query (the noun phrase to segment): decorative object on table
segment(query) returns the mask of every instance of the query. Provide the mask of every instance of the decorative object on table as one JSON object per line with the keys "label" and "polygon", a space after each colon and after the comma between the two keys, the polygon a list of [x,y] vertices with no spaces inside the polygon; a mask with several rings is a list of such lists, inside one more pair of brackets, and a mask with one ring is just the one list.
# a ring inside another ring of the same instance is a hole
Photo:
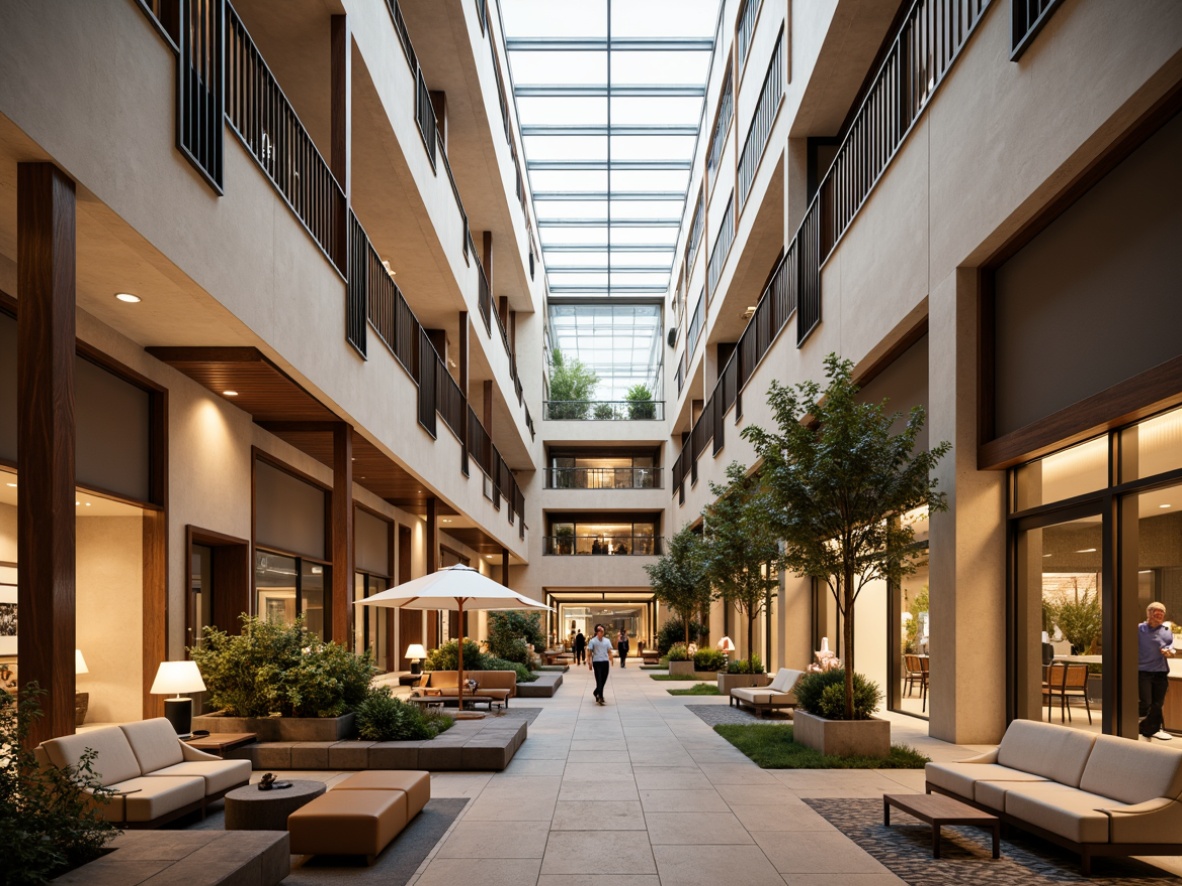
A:
{"label": "decorative object on table", "polygon": [[264,774],[258,785],[258,790],[265,791],[289,788],[292,786],[292,782],[278,782],[275,774],[270,772]]}
{"label": "decorative object on table", "polygon": [[410,661],[410,670],[412,675],[417,675],[421,674],[422,668],[422,660],[427,658],[427,653],[424,647],[421,643],[414,643],[407,647],[404,657]]}
{"label": "decorative object on table", "polygon": [[192,723],[192,698],[182,697],[182,693],[203,692],[206,688],[196,662],[189,660],[172,662],[161,662],[149,694],[165,695],[175,693],[175,697],[165,700],[165,715],[176,731],[178,735],[186,736],[191,733]]}
{"label": "decorative object on table", "polygon": [[[83,725],[88,712],[89,696],[89,692],[76,692],[75,700],[76,722],[76,727]],[[75,670],[77,676],[89,673],[86,663],[80,650],[76,648],[75,653]]]}
{"label": "decorative object on table", "polygon": [[470,693],[475,693],[478,685],[477,680],[469,678],[465,681],[465,685]]}

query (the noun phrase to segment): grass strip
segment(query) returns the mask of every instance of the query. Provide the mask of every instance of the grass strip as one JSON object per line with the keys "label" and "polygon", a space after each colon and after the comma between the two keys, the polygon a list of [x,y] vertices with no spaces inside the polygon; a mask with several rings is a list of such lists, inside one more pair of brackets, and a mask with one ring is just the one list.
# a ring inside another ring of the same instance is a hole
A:
{"label": "grass strip", "polygon": [[664,690],[672,696],[712,696],[721,695],[718,688],[712,683],[698,683],[687,689],[670,689]]}
{"label": "grass strip", "polygon": [[930,759],[907,746],[893,744],[888,758],[826,756],[816,750],[794,743],[792,726],[764,724],[722,724],[714,726],[714,730],[737,748],[759,766],[766,769],[922,769]]}
{"label": "grass strip", "polygon": [[715,676],[705,677],[699,677],[693,674],[650,674],[650,679],[658,681],[689,682],[712,682],[716,680]]}

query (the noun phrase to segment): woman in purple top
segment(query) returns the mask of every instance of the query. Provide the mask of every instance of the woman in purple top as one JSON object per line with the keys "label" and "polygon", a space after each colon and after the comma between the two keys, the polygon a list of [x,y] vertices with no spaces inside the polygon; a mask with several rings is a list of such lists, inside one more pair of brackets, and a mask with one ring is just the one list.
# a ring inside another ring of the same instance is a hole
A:
{"label": "woman in purple top", "polygon": [[1168,660],[1174,653],[1174,635],[1164,624],[1167,612],[1163,603],[1154,601],[1147,606],[1146,621],[1138,626],[1139,659],[1138,666],[1139,712],[1141,719],[1139,730],[1141,735],[1169,741],[1173,737],[1164,727],[1162,708],[1168,688],[1169,665]]}

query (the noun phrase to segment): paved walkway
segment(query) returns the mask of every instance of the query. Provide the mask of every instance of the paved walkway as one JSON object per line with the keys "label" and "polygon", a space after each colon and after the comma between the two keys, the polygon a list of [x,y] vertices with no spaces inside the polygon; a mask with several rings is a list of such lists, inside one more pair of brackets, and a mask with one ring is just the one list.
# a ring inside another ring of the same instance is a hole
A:
{"label": "paved walkway", "polygon": [[[654,681],[636,666],[612,669],[603,708],[594,704],[590,671],[571,668],[556,698],[514,703],[545,708],[529,729],[529,737],[506,772],[493,775],[434,774],[432,796],[463,796],[472,800],[412,883],[416,886],[453,886],[458,883],[479,883],[483,886],[714,886],[729,883],[782,886],[898,884],[902,882],[802,802],[801,797],[880,797],[885,792],[923,791],[921,771],[768,771],[760,769],[685,708],[685,704],[728,703],[722,698],[669,696],[665,689],[690,685]],[[961,759],[974,750],[928,739],[925,722],[903,717],[895,721],[893,741],[915,745],[934,759]]]}

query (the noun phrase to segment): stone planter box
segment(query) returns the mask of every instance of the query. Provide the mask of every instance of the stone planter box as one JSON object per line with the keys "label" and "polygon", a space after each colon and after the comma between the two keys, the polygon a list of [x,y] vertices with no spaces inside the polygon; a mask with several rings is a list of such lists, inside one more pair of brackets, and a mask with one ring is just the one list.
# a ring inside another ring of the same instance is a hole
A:
{"label": "stone planter box", "polygon": [[729,696],[731,688],[764,687],[770,683],[770,677],[766,674],[730,674],[721,670],[717,675],[717,685],[720,694]]}
{"label": "stone planter box", "polygon": [[687,661],[670,661],[668,664],[668,673],[672,675],[691,675],[695,674],[695,668],[693,660]]}
{"label": "stone planter box", "polygon": [[194,730],[206,730],[212,733],[255,733],[259,742],[293,741],[308,742],[335,742],[353,737],[356,733],[355,714],[349,713],[337,718],[291,718],[275,716],[264,718],[228,717],[219,712],[193,717],[192,726]]}
{"label": "stone planter box", "polygon": [[797,709],[793,716],[794,740],[799,744],[815,749],[826,755],[839,756],[887,757],[890,751],[890,721],[874,718],[867,720],[828,720]]}

